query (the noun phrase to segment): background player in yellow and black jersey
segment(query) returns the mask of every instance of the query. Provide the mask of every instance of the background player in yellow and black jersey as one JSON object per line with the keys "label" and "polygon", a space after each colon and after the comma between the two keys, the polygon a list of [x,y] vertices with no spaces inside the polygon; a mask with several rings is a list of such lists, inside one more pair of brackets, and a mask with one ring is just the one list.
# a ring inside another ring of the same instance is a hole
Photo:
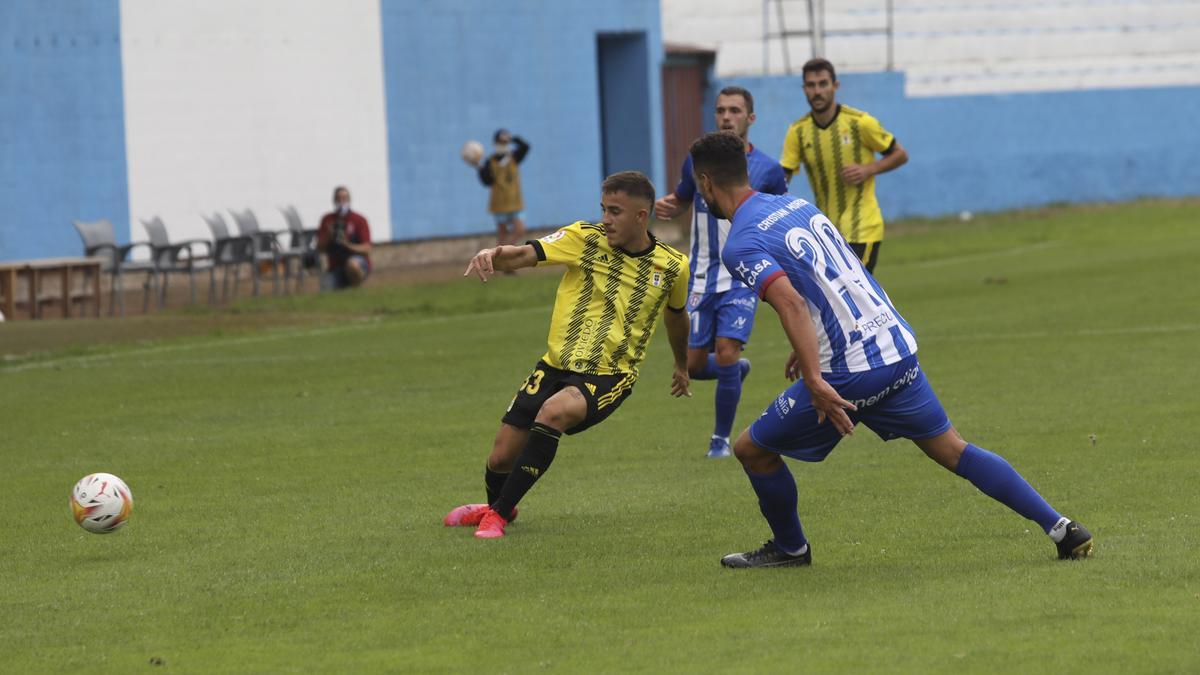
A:
{"label": "background player in yellow and black jersey", "polygon": [[833,65],[827,59],[811,59],[803,66],[804,90],[812,111],[788,127],[780,162],[789,181],[800,166],[804,166],[817,207],[832,220],[868,270],[873,272],[884,235],[884,221],[875,193],[875,175],[893,170],[907,162],[908,156],[903,146],[869,113],[836,103],[836,93],[839,85]]}
{"label": "background player in yellow and black jersey", "polygon": [[522,246],[503,246],[478,252],[464,274],[476,273],[484,282],[494,272],[556,263],[567,267],[557,292],[548,339],[548,350],[519,389],[502,420],[484,473],[488,504],[468,504],[453,509],[443,521],[448,526],[477,524],[476,537],[499,538],[515,515],[518,502],[550,466],[562,433],[580,432],[606,419],[631,393],[659,316],[663,316],[675,361],[671,392],[675,396],[690,396],[687,363],[688,316],[686,310],[689,266],[685,255],[658,241],[646,228],[655,197],[653,184],[640,172],[621,172],[608,177],[602,185],[602,223],[578,222]]}

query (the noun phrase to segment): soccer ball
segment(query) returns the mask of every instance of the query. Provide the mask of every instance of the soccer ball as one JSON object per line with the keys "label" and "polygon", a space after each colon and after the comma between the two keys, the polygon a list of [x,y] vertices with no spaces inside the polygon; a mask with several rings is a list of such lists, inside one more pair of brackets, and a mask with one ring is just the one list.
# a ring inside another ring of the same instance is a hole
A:
{"label": "soccer ball", "polygon": [[95,473],[84,477],[74,487],[70,501],[74,519],[84,529],[92,533],[105,534],[116,530],[124,526],[132,510],[133,504],[132,494],[127,485],[117,476],[106,473]]}
{"label": "soccer ball", "polygon": [[460,153],[463,160],[471,166],[477,166],[482,159],[484,154],[484,147],[479,141],[469,140],[462,146]]}

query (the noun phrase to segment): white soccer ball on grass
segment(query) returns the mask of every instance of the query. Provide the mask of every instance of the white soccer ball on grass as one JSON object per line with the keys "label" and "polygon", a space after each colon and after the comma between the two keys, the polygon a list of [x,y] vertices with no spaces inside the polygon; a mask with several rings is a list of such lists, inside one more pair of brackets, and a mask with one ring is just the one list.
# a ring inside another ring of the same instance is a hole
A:
{"label": "white soccer ball on grass", "polygon": [[79,480],[73,489],[70,501],[74,519],[84,529],[91,533],[104,534],[112,532],[124,526],[130,516],[133,505],[133,496],[127,485],[117,476],[106,473],[93,473]]}

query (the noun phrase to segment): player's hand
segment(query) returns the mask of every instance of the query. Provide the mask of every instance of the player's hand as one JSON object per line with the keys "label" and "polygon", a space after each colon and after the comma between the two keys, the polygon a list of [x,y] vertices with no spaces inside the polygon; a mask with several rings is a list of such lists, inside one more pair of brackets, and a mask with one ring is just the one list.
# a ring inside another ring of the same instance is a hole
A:
{"label": "player's hand", "polygon": [[845,435],[852,434],[854,425],[845,410],[857,410],[856,406],[852,403],[843,399],[833,387],[821,378],[817,378],[814,382],[805,381],[809,390],[814,407],[817,411],[819,425],[827,419],[832,423],[840,434]]}
{"label": "player's hand", "polygon": [[680,205],[676,196],[672,193],[665,196],[657,200],[654,205],[654,212],[657,219],[664,220],[671,220],[679,213]]}
{"label": "player's hand", "polygon": [[672,387],[671,392],[674,397],[691,397],[691,393],[689,389],[690,383],[690,379],[686,367],[682,369],[676,367],[672,377]]}
{"label": "player's hand", "polygon": [[799,360],[797,353],[793,351],[789,356],[785,368],[785,378],[791,381],[797,380],[801,375]]}
{"label": "player's hand", "polygon": [[843,179],[847,184],[856,186],[861,184],[867,180],[873,174],[866,166],[857,164],[849,164],[843,168],[841,174]]}
{"label": "player's hand", "polygon": [[470,261],[463,275],[467,276],[473,271],[485,284],[495,272],[493,263],[493,259],[497,249],[486,248],[479,251]]}

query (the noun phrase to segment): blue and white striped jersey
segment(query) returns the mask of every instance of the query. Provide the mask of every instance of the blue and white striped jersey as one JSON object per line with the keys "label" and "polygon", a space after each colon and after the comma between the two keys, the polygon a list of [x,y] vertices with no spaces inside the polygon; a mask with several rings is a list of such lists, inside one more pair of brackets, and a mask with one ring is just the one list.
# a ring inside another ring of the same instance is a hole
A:
{"label": "blue and white striped jersey", "polygon": [[[675,191],[676,197],[682,201],[693,200],[690,261],[691,288],[689,293],[697,295],[724,292],[740,284],[733,279],[721,263],[720,252],[724,246],[730,230],[730,222],[715,217],[708,212],[707,205],[696,188],[692,174],[692,162],[690,154],[683,163],[681,180]],[[752,146],[747,155],[750,186],[761,192],[778,195],[787,194],[787,183],[782,168],[776,160]]]}
{"label": "blue and white striped jersey", "polygon": [[893,364],[915,353],[917,344],[914,332],[892,304],[885,292],[865,269],[831,221],[813,205],[800,198],[753,193],[736,210],[722,256],[728,270],[762,297],[771,283],[784,275],[807,302],[818,338],[822,372],[863,372]]}

